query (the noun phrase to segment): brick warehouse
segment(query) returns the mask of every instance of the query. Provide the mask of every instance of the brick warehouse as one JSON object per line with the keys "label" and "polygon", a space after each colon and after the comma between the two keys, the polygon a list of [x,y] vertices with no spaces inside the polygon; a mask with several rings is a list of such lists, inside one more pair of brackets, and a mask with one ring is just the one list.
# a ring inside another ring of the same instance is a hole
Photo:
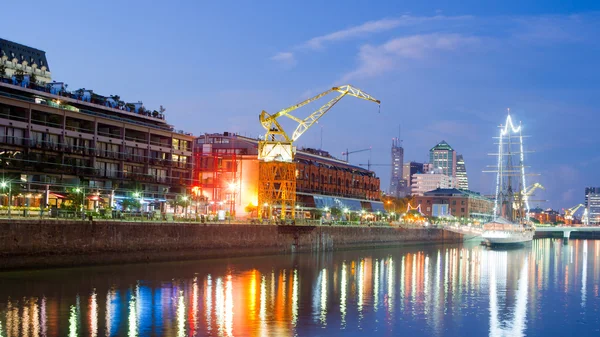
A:
{"label": "brick warehouse", "polygon": [[[196,180],[193,188],[199,196],[207,213],[226,210],[240,216],[249,216],[245,210],[246,206],[251,205],[257,206],[258,159],[257,154],[258,140],[226,132],[215,134],[207,134],[196,138],[194,150],[195,169],[194,176]],[[297,205],[304,210],[310,210],[332,208],[346,209],[350,212],[384,212],[383,204],[380,200],[380,180],[373,172],[335,158],[325,151],[312,149],[300,149],[296,153],[297,195]]]}

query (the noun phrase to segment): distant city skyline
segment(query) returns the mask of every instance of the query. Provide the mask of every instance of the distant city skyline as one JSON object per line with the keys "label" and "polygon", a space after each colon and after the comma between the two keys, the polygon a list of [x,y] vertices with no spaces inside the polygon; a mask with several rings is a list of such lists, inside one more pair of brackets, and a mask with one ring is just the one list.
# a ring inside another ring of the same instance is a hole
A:
{"label": "distant city skyline", "polygon": [[[372,145],[372,157],[365,153],[353,155],[351,163],[389,163],[389,141],[396,133],[398,123],[403,125],[404,159],[423,162],[430,146],[443,138],[462,153],[469,166],[469,189],[492,195],[494,176],[480,172],[494,161],[486,155],[495,149],[493,137],[508,107],[530,137],[527,146],[536,152],[526,155],[532,171],[542,175],[531,179],[547,187],[539,196],[549,201],[532,207],[562,209],[584,202],[581,191],[587,186],[599,185],[596,167],[600,159],[595,128],[600,122],[600,110],[596,103],[600,73],[597,62],[600,57],[600,18],[598,2],[570,3],[551,1],[524,6],[519,2],[504,2],[499,6],[472,1],[457,3],[372,3],[366,12],[357,3],[309,2],[302,6],[277,2],[224,4],[183,1],[179,4],[105,1],[103,5],[125,15],[108,15],[91,3],[47,3],[33,0],[28,6],[45,10],[25,12],[28,22],[48,22],[48,18],[66,18],[70,48],[65,48],[65,34],[40,34],[38,25],[23,25],[23,15],[8,15],[3,20],[4,27],[20,27],[6,30],[1,37],[46,51],[54,79],[68,83],[70,89],[86,88],[105,95],[119,95],[129,102],[143,101],[150,110],[165,106],[167,119],[177,128],[196,134],[229,131],[256,137],[264,132],[258,122],[259,111],[275,112],[334,85],[351,83],[382,101],[381,112],[367,103],[344,99],[319,122],[323,129],[323,148],[333,154]],[[296,145],[318,148],[321,141],[320,132],[311,129]],[[389,186],[390,167],[380,166],[373,168],[382,179],[381,186]],[[20,3],[3,3],[5,13],[25,13]],[[289,19],[315,24],[290,26]],[[226,23],[227,29],[214,29]]]}

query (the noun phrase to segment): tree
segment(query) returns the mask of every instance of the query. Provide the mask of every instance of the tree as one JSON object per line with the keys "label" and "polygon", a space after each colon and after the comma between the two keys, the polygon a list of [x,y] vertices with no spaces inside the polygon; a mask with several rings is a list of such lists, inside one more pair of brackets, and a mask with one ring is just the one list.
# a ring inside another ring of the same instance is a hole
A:
{"label": "tree", "polygon": [[255,211],[259,208],[251,203],[244,208],[245,212],[250,214],[250,216],[253,216]]}
{"label": "tree", "polygon": [[124,211],[130,211],[139,209],[141,205],[139,199],[133,198],[127,198],[122,200],[122,207]]}
{"label": "tree", "polygon": [[85,197],[84,193],[80,192],[82,191],[77,192],[76,190],[73,190],[67,195],[66,200],[68,202],[64,202],[61,204],[61,208],[65,208],[71,210],[79,210],[82,205],[84,205]]}
{"label": "tree", "polygon": [[0,64],[0,78],[1,78],[5,76],[6,76],[6,66],[4,64]]}
{"label": "tree", "polygon": [[33,85],[37,84],[37,75],[36,77],[35,73],[31,73],[30,76],[30,84]]}
{"label": "tree", "polygon": [[342,210],[340,208],[336,207],[332,207],[330,211],[331,215],[335,217],[335,218],[339,218],[342,214]]}

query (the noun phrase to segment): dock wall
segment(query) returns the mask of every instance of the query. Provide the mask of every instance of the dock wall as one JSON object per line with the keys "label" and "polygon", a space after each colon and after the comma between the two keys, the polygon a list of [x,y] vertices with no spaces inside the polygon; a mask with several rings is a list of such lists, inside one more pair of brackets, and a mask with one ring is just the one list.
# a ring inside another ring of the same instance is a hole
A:
{"label": "dock wall", "polygon": [[462,235],[440,229],[409,229],[394,227],[290,226],[225,224],[133,223],[122,222],[44,221],[18,221],[0,220],[0,270],[27,268],[62,267],[68,266],[178,260],[303,252],[427,243],[454,243],[462,240]]}

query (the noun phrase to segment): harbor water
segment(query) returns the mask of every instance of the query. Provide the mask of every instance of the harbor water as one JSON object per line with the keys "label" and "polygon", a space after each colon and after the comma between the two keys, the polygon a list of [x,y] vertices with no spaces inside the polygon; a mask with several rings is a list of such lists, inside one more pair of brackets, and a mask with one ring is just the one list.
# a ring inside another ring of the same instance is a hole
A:
{"label": "harbor water", "polygon": [[0,336],[366,336],[600,336],[600,241],[590,240],[537,239],[525,247],[501,250],[493,250],[474,244],[436,245],[342,251],[316,254],[303,254],[177,262],[11,272],[0,273]]}

